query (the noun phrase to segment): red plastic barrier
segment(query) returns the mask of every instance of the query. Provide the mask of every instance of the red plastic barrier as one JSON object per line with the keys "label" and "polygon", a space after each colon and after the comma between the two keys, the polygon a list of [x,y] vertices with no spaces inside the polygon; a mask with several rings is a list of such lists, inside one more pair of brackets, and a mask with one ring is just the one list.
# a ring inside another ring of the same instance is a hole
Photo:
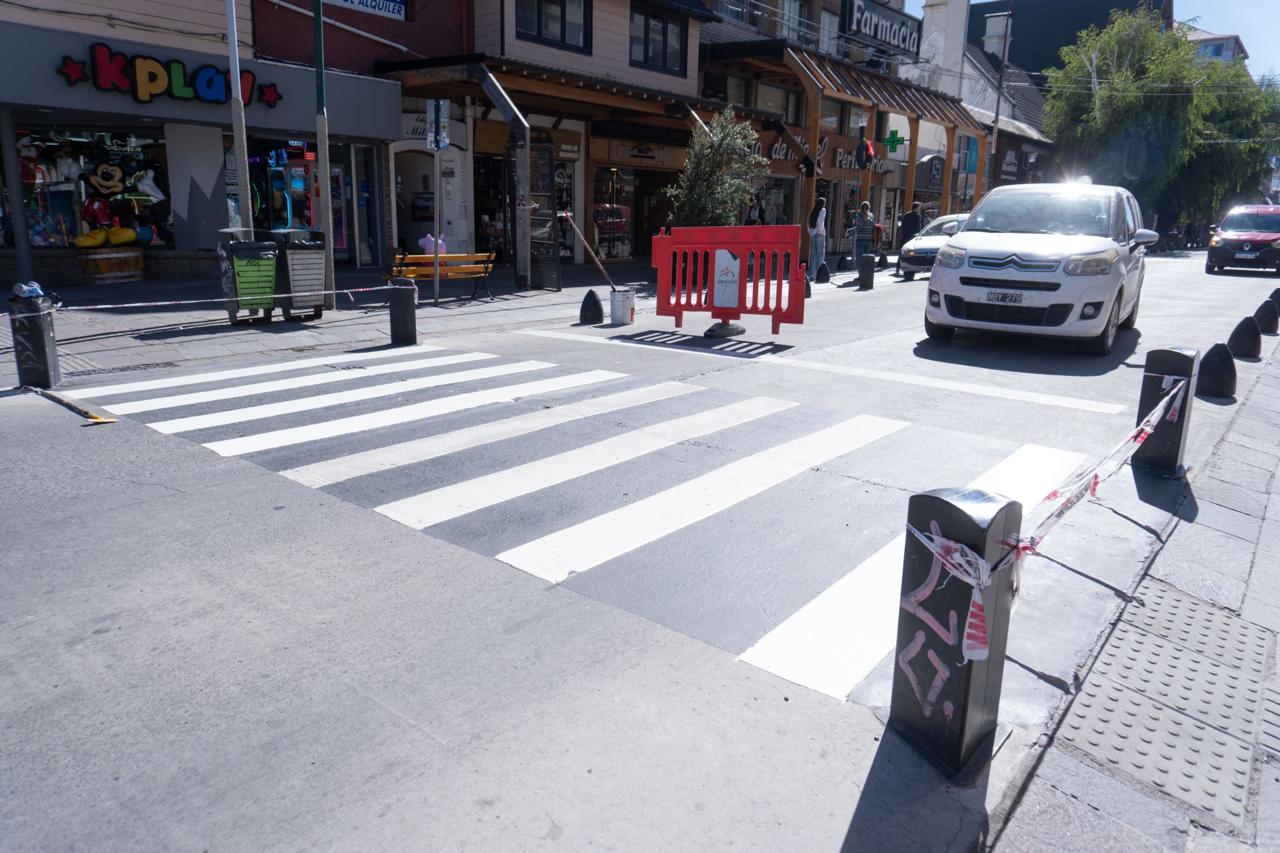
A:
{"label": "red plastic barrier", "polygon": [[782,322],[803,324],[806,282],[805,266],[800,259],[800,225],[674,228],[669,235],[665,229],[652,239],[652,263],[657,272],[657,314],[674,317],[676,328],[681,326],[685,312],[705,311],[718,320],[726,322],[751,314],[771,316],[773,334],[778,334]]}

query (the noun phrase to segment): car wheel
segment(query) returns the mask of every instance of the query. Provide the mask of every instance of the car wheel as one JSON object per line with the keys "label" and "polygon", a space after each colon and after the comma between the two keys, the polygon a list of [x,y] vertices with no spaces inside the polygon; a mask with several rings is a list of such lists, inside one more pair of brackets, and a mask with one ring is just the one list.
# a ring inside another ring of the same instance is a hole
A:
{"label": "car wheel", "polygon": [[1101,333],[1089,342],[1089,349],[1095,354],[1101,356],[1111,355],[1119,323],[1121,296],[1117,295],[1114,301],[1105,326]]}
{"label": "car wheel", "polygon": [[1135,300],[1133,307],[1129,313],[1119,325],[1119,328],[1126,329],[1131,329],[1135,327],[1140,305],[1141,294],[1139,290],[1139,293]]}
{"label": "car wheel", "polygon": [[1205,268],[1205,273],[1212,275],[1217,273],[1219,268],[1210,262],[1206,261]]}
{"label": "car wheel", "polygon": [[926,317],[924,321],[924,326],[927,337],[931,340],[940,341],[949,341],[953,336],[955,331],[954,327],[935,324]]}
{"label": "car wheel", "polygon": [[914,272],[903,272],[902,276],[904,281],[909,282],[914,280],[915,274]]}

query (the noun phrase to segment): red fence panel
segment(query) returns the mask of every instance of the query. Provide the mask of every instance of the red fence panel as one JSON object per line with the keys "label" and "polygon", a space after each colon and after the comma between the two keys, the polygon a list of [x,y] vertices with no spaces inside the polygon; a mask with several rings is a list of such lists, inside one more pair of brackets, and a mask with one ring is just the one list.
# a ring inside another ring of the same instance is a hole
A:
{"label": "red fence panel", "polygon": [[768,226],[693,227],[664,230],[652,239],[652,263],[657,272],[657,315],[674,317],[676,328],[682,325],[684,312],[709,312],[712,317],[725,323],[748,314],[771,316],[773,334],[778,334],[782,322],[803,324],[807,272],[800,256],[800,225]]}

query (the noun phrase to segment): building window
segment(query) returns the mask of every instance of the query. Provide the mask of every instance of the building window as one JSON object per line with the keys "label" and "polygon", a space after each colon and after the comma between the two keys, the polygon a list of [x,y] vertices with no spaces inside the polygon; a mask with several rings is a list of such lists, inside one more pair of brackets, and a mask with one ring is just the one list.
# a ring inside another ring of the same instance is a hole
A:
{"label": "building window", "polygon": [[687,22],[683,19],[674,18],[634,6],[631,12],[630,39],[630,63],[634,66],[649,68],[683,76],[685,71]]}
{"label": "building window", "polygon": [[821,111],[820,126],[823,133],[837,134],[841,133],[841,122],[842,108],[840,103],[824,99],[821,103]]}
{"label": "building window", "polygon": [[783,0],[782,7],[782,34],[784,38],[803,45],[812,46],[814,42],[809,14],[809,3],[804,0]]}
{"label": "building window", "polygon": [[588,52],[590,48],[589,31],[590,0],[516,0],[516,34],[521,39],[539,41],[564,48]]}
{"label": "building window", "polygon": [[728,74],[726,82],[726,99],[728,103],[740,106],[747,106],[747,78],[729,75]]}
{"label": "building window", "polygon": [[838,54],[839,14],[824,10],[821,14],[821,22],[819,50],[832,55]]}
{"label": "building window", "polygon": [[761,83],[756,85],[754,107],[760,111],[773,114],[782,118],[785,123],[795,126],[801,125],[801,119],[803,99],[800,93],[789,90],[776,86]]}

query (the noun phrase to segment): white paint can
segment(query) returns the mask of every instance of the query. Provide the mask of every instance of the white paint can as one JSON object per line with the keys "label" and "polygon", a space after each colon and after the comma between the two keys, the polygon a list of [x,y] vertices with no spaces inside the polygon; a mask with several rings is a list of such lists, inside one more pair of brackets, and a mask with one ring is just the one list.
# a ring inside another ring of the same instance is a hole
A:
{"label": "white paint can", "polygon": [[634,323],[635,311],[635,294],[633,290],[624,288],[610,292],[611,311],[611,322],[615,325],[628,325]]}

